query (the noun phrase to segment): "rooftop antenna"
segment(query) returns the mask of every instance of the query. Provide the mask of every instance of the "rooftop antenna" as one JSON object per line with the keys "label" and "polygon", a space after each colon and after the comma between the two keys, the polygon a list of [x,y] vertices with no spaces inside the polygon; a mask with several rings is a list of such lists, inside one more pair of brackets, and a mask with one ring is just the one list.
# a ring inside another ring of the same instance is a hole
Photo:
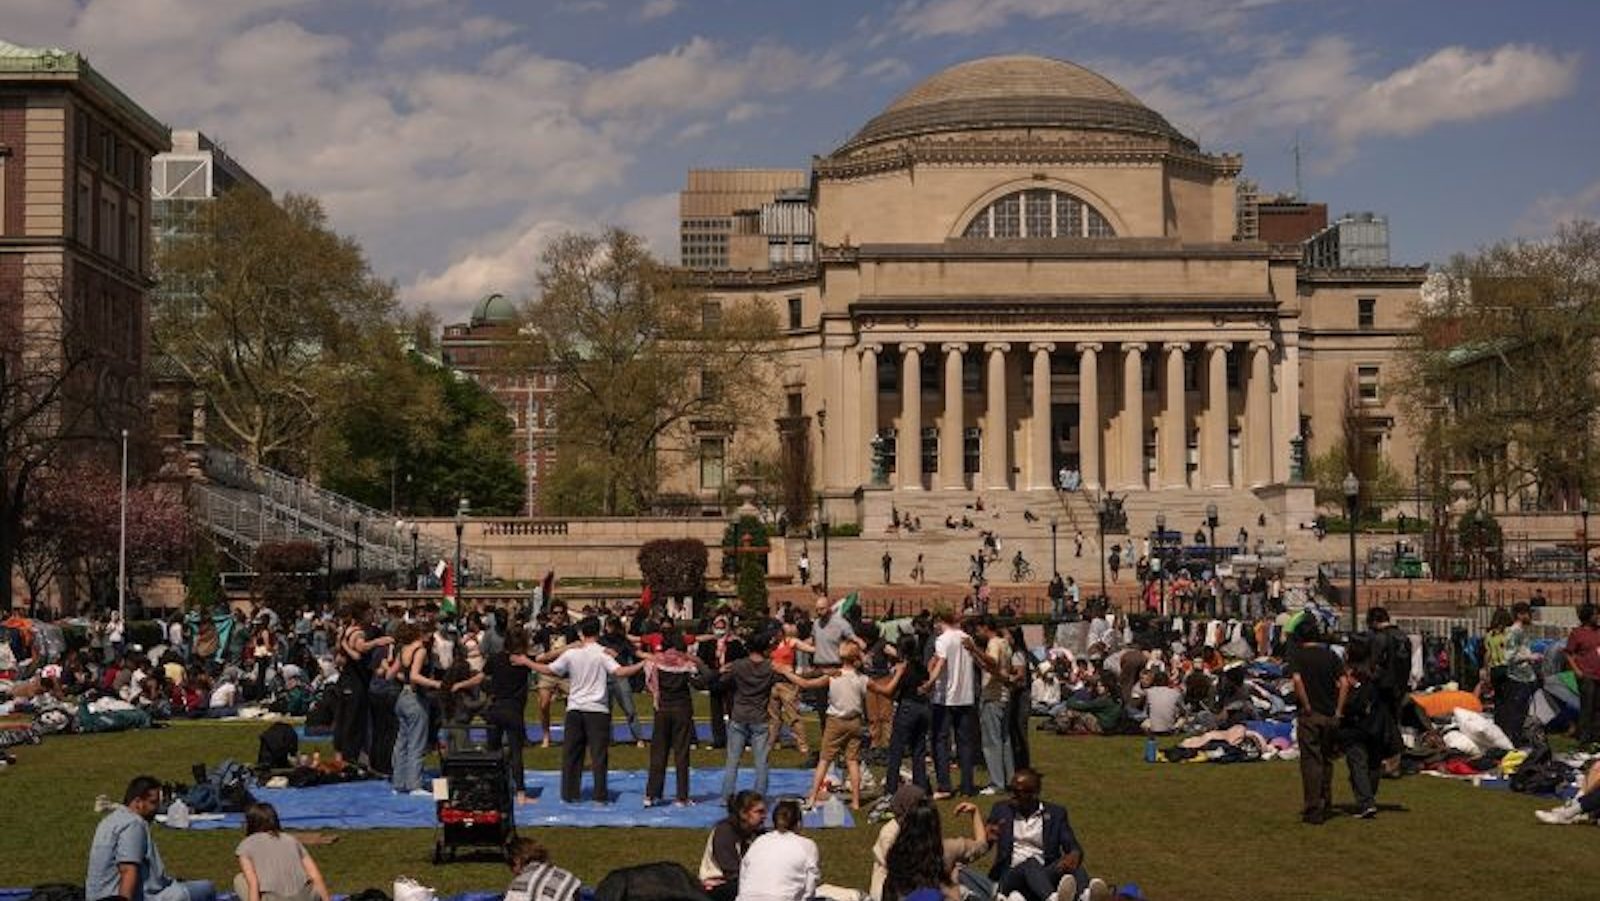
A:
{"label": "rooftop antenna", "polygon": [[1304,198],[1302,179],[1302,154],[1298,128],[1295,132],[1294,142],[1292,147],[1294,170],[1295,194],[1296,199],[1300,200]]}

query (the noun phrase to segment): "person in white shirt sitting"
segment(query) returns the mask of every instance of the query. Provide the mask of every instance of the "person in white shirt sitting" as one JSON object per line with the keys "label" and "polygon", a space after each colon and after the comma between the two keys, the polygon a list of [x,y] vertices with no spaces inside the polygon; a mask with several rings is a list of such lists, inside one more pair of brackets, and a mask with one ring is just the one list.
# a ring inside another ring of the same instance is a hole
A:
{"label": "person in white shirt sitting", "polygon": [[802,815],[799,802],[786,798],[774,807],[772,817],[774,830],[762,835],[751,843],[741,862],[737,901],[809,901],[816,893],[820,880],[819,853],[815,842],[799,833]]}

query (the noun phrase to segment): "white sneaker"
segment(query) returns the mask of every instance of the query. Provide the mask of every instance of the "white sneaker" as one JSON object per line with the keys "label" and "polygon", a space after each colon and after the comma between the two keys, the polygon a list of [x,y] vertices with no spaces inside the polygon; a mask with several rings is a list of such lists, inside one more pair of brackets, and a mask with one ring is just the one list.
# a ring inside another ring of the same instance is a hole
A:
{"label": "white sneaker", "polygon": [[410,791],[408,794],[413,797],[421,797],[432,798],[434,793],[428,789],[420,789]]}
{"label": "white sneaker", "polygon": [[1073,874],[1069,873],[1062,876],[1058,883],[1055,898],[1059,901],[1077,901],[1077,881]]}
{"label": "white sneaker", "polygon": [[1569,824],[1579,821],[1583,816],[1582,808],[1575,802],[1568,802],[1560,807],[1550,810],[1535,811],[1535,816],[1542,822],[1549,824]]}
{"label": "white sneaker", "polygon": [[1106,901],[1112,897],[1111,887],[1101,878],[1091,878],[1084,896],[1088,901]]}
{"label": "white sneaker", "polygon": [[993,785],[987,785],[979,791],[979,794],[983,796],[993,796],[999,794],[1001,790],[997,787]]}

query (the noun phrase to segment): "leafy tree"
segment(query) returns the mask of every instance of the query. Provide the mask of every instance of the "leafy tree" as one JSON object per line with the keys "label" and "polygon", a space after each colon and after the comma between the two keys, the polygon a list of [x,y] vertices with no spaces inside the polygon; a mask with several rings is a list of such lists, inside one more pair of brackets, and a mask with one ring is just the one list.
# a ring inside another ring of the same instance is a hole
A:
{"label": "leafy tree", "polygon": [[699,539],[683,538],[679,539],[655,539],[644,543],[638,552],[637,559],[644,581],[659,597],[696,596],[704,587],[708,556],[706,546]]}
{"label": "leafy tree", "polygon": [[211,439],[231,447],[248,459],[296,472],[308,471],[310,440],[335,403],[364,372],[375,343],[392,337],[395,309],[393,286],[374,277],[358,244],[331,231],[319,201],[306,195],[286,194],[280,203],[259,191],[233,191],[204,206],[195,236],[161,242],[157,265],[162,279],[190,289],[190,302],[161,304],[155,311],[152,333],[157,350],[207,396],[216,433]]}
{"label": "leafy tree", "polygon": [[1372,447],[1367,438],[1378,430],[1370,409],[1361,399],[1354,371],[1347,374],[1338,443],[1310,461],[1310,475],[1315,488],[1315,498],[1319,504],[1336,506],[1343,511],[1347,502],[1342,484],[1347,475],[1355,474],[1360,482],[1357,501],[1358,516],[1366,516],[1380,510],[1384,501],[1400,497],[1406,490],[1405,478],[1389,461]]}
{"label": "leafy tree", "polygon": [[221,584],[219,566],[215,549],[209,540],[200,540],[197,545],[186,580],[185,606],[192,610],[204,611],[212,609],[224,600]]}
{"label": "leafy tree", "polygon": [[660,462],[673,451],[686,451],[693,423],[713,423],[726,433],[757,423],[770,391],[770,358],[778,332],[777,314],[769,305],[757,303],[720,307],[674,277],[672,271],[651,257],[640,238],[616,228],[600,234],[568,234],[557,239],[545,253],[539,276],[540,295],[527,311],[528,346],[515,366],[542,365],[557,377],[557,430],[562,458],[578,457],[600,474],[601,512],[613,516],[629,505],[647,509],[655,493]]}
{"label": "leafy tree", "polygon": [[413,353],[403,353],[395,351],[374,357],[371,370],[355,379],[337,405],[318,443],[318,465],[324,486],[382,510],[394,503],[403,511],[420,515],[451,515],[462,497],[470,499],[475,513],[513,515],[522,510],[525,487],[522,470],[514,456],[513,429],[504,407],[480,385]]}
{"label": "leafy tree", "polygon": [[[1457,256],[1445,269],[1437,295],[1420,306],[1418,336],[1405,353],[1404,377],[1398,385],[1410,421],[1429,424],[1424,436],[1429,457],[1470,474],[1476,497],[1530,495],[1541,506],[1570,505],[1593,490],[1593,466],[1588,442],[1600,404],[1600,381],[1592,378],[1600,329],[1600,224],[1582,221],[1561,227],[1551,239],[1502,242],[1471,256]],[[1442,474],[1432,487],[1436,502],[1450,499]]]}
{"label": "leafy tree", "polygon": [[271,608],[287,621],[297,614],[309,596],[309,575],[318,572],[322,564],[320,548],[312,541],[263,542],[256,550],[253,568],[257,574],[253,586],[254,600]]}
{"label": "leafy tree", "polygon": [[740,554],[739,575],[737,586],[737,591],[743,616],[755,620],[765,617],[769,612],[768,588],[766,582],[766,570],[760,555],[755,553]]}

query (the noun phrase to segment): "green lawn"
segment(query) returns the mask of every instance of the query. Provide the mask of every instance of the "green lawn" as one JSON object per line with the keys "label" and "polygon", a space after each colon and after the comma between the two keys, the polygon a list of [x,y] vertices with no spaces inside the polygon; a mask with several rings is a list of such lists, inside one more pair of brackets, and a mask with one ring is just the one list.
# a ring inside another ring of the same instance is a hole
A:
{"label": "green lawn", "polygon": [[[1093,871],[1119,881],[1137,881],[1156,899],[1319,898],[1595,898],[1600,830],[1544,826],[1530,815],[1544,801],[1427,777],[1384,782],[1382,803],[1405,805],[1370,822],[1343,816],[1321,827],[1301,826],[1296,814],[1299,792],[1296,764],[1283,762],[1237,765],[1145,765],[1138,738],[1065,738],[1035,733],[1033,745],[1038,766],[1046,773],[1046,797],[1067,804]],[[254,758],[260,724],[184,724],[157,731],[48,739],[44,745],[18,749],[19,765],[0,771],[0,886],[82,880],[86,850],[97,818],[91,808],[96,794],[119,796],[129,776],[142,772],[185,782],[191,762]],[[312,849],[337,892],[383,887],[403,873],[446,892],[503,887],[509,874],[490,862],[431,866],[431,830],[384,830],[343,833],[336,844]],[[665,858],[696,868],[706,836],[698,831],[540,828],[530,831],[551,848],[555,860],[592,883],[613,867]],[[168,867],[187,878],[232,879],[236,833],[186,833],[161,829],[157,834]],[[821,848],[825,880],[839,884],[865,886],[874,826],[813,832]],[[612,754],[614,768],[643,768],[645,751],[619,746]],[[528,751],[529,767],[555,768],[559,749]],[[694,759],[697,766],[719,765],[720,756],[705,750]],[[1350,800],[1341,763],[1336,801]],[[774,765],[796,766],[798,754],[782,751]]]}

